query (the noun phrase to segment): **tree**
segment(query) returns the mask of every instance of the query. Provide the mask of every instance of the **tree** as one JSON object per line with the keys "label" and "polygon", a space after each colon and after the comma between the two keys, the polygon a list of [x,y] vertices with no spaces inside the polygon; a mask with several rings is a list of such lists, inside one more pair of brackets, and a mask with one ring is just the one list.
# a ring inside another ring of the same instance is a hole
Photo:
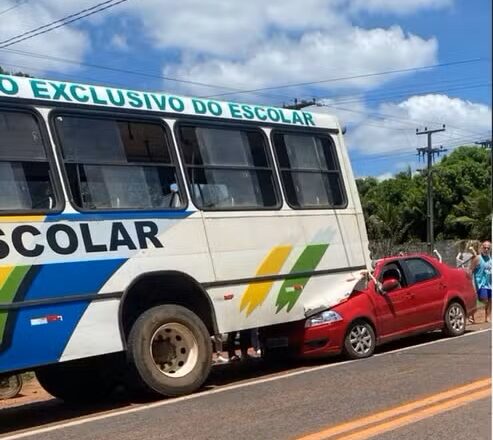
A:
{"label": "tree", "polygon": [[461,203],[453,209],[446,219],[446,223],[450,226],[457,227],[458,225],[464,228],[468,236],[474,237],[482,241],[491,238],[491,221],[492,217],[491,196],[488,190],[476,190],[470,195],[465,197]]}
{"label": "tree", "polygon": [[[434,191],[434,226],[436,237],[446,239],[481,238],[490,236],[491,224],[491,194],[490,190],[491,168],[491,156],[487,150],[474,146],[464,146],[456,149],[432,167]],[[391,237],[396,244],[412,240],[426,241],[427,184],[425,176],[421,174],[413,174],[409,168],[405,171],[398,173],[392,178],[381,182],[371,177],[356,180],[367,225],[370,240],[387,240]]]}

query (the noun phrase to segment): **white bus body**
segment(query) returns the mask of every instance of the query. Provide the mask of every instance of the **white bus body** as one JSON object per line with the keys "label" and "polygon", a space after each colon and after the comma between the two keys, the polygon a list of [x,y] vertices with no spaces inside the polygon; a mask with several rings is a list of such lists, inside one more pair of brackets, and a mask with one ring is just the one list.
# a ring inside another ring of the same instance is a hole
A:
{"label": "white bus body", "polygon": [[[368,244],[362,210],[340,127],[335,117],[324,114],[71,83],[0,75],[0,302],[0,374],[45,366],[43,371],[68,361],[127,351],[134,325],[148,309],[175,304],[193,312],[211,335],[304,319],[307,314],[334,306],[349,295],[362,270],[369,266]],[[150,368],[135,360],[136,350],[129,356],[145,385],[153,391],[170,395],[192,391],[203,382],[210,366],[199,367],[201,355],[210,357],[210,347],[203,348],[198,335],[170,322],[171,335],[188,340],[188,347],[168,343]],[[171,372],[162,359],[173,361],[177,349],[188,350]],[[43,376],[48,389],[62,397],[71,398],[50,384],[50,371]],[[151,350],[163,338],[157,333],[167,331],[165,326],[150,337]],[[143,338],[146,324],[136,334]],[[160,374],[142,370],[156,367]],[[159,374],[167,384],[159,386]]]}

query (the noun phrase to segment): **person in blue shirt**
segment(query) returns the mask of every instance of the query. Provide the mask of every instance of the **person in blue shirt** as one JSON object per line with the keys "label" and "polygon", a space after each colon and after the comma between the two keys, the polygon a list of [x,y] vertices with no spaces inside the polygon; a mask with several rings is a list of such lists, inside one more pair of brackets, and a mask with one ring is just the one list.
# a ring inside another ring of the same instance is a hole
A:
{"label": "person in blue shirt", "polygon": [[473,275],[474,282],[479,300],[485,305],[486,322],[490,322],[491,318],[491,307],[492,285],[492,269],[491,246],[491,241],[484,241],[481,246],[479,255],[475,257],[471,265],[471,271]]}

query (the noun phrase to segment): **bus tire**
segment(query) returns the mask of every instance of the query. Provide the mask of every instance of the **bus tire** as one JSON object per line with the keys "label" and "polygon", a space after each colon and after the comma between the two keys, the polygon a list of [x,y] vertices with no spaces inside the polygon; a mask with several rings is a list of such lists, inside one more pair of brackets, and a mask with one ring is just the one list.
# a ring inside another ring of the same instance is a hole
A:
{"label": "bus tire", "polygon": [[132,326],[127,341],[127,357],[130,372],[129,387],[135,391],[151,395],[172,396],[177,396],[190,393],[198,389],[208,377],[212,362],[212,349],[210,335],[202,320],[194,313],[187,308],[177,305],[161,305],[150,309],[142,313]]}
{"label": "bus tire", "polygon": [[87,403],[105,400],[110,395],[117,385],[115,370],[116,363],[111,356],[103,356],[67,362],[63,362],[45,366],[36,370],[36,377],[41,386],[50,394],[55,397],[71,403]]}

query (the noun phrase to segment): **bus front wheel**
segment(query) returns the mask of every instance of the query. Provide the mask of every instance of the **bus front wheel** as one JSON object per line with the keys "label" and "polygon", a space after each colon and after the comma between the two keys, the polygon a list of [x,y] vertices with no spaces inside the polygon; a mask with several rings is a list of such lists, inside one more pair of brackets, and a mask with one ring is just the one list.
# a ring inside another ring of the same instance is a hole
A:
{"label": "bus front wheel", "polygon": [[184,307],[176,305],[161,305],[150,309],[141,314],[132,327],[129,334],[127,344],[127,357],[130,369],[130,387],[149,394],[169,396],[176,396],[191,393],[200,387],[207,378],[211,368],[212,350],[211,342],[209,333],[203,322],[195,313]]}

